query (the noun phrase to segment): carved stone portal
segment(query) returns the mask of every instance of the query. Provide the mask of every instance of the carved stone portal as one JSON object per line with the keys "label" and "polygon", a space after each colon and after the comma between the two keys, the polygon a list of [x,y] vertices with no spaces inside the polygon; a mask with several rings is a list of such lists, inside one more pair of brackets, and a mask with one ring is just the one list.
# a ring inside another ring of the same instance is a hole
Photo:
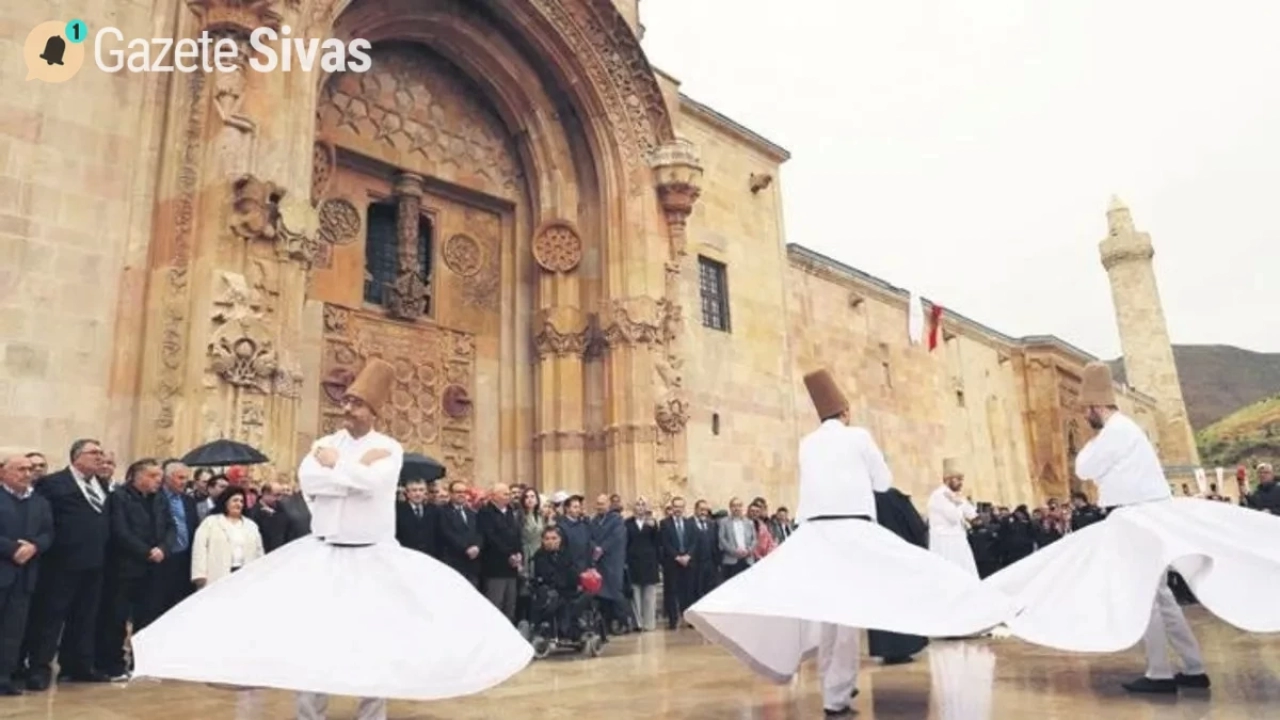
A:
{"label": "carved stone portal", "polygon": [[384,430],[401,441],[406,449],[442,459],[451,477],[469,480],[473,466],[474,420],[471,408],[475,379],[475,347],[472,335],[427,324],[405,325],[368,312],[325,306],[325,335],[320,384],[321,434],[332,433],[341,426],[341,399],[347,387],[370,357],[380,357],[395,367],[395,385],[383,419]]}
{"label": "carved stone portal", "polygon": [[232,205],[230,228],[234,234],[250,242],[262,241],[275,243],[277,257],[299,261],[310,267],[320,255],[319,215],[307,201],[296,198],[274,183],[261,180],[252,175],[243,175],[232,182]]}
{"label": "carved stone portal", "polygon": [[583,250],[582,240],[571,222],[564,220],[553,220],[544,224],[535,235],[533,243],[533,252],[535,260],[544,271],[556,273],[568,273],[575,269],[582,260]]}

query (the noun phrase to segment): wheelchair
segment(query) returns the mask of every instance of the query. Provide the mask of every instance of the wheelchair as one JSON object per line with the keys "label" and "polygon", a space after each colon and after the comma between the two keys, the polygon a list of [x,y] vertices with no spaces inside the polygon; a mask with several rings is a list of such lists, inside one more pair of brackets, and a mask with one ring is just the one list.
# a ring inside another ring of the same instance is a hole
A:
{"label": "wheelchair", "polygon": [[534,623],[521,623],[520,631],[533,647],[535,658],[542,659],[559,652],[579,652],[593,658],[601,655],[605,642],[599,631],[604,621],[596,597],[600,586],[584,576],[595,571],[587,571],[573,594],[566,597],[553,588],[542,586],[533,588],[532,596]]}

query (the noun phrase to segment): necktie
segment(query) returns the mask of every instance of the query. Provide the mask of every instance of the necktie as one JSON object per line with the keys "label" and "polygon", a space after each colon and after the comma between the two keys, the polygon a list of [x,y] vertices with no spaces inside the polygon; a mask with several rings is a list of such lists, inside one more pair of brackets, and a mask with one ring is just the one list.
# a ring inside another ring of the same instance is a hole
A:
{"label": "necktie", "polygon": [[101,495],[101,491],[94,479],[90,478],[84,481],[84,485],[86,492],[86,496],[90,504],[95,511],[101,513],[104,505],[104,501]]}
{"label": "necktie", "polygon": [[685,547],[684,540],[684,521],[681,519],[676,519],[675,524],[678,537],[678,546],[681,551],[683,551]]}
{"label": "necktie", "polygon": [[422,507],[419,505],[415,505],[414,508],[415,514],[418,519],[422,519]]}
{"label": "necktie", "polygon": [[461,518],[464,525],[469,526],[468,518],[464,507],[459,507],[459,513]]}

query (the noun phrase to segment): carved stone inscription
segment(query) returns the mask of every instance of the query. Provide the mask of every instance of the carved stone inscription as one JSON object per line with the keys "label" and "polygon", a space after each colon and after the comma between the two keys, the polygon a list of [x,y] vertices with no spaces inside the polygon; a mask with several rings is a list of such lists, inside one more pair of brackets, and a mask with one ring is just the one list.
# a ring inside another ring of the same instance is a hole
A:
{"label": "carved stone inscription", "polygon": [[369,358],[380,357],[394,366],[396,379],[391,401],[379,420],[380,429],[399,440],[407,451],[420,452],[439,459],[448,467],[448,477],[470,481],[473,467],[474,414],[469,401],[474,396],[475,354],[474,338],[469,334],[426,324],[405,325],[376,315],[329,305],[325,307],[325,335],[320,384],[321,434],[332,433],[342,426],[340,402],[347,386]]}
{"label": "carved stone inscription", "polygon": [[521,182],[517,158],[507,129],[487,105],[482,92],[448,62],[418,46],[392,43],[378,46],[369,53],[374,64],[368,72],[337,74],[326,84],[319,101],[317,123],[321,137],[422,175],[435,177],[499,197],[517,199]]}

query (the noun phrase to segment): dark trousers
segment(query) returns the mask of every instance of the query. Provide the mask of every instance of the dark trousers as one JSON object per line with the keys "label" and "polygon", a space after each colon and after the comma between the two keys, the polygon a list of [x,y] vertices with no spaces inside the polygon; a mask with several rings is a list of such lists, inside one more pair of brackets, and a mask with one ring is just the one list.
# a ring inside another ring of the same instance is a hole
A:
{"label": "dark trousers", "polygon": [[159,567],[159,581],[161,597],[160,614],[166,612],[188,597],[194,590],[191,580],[191,554],[189,550],[184,552],[166,556]]}
{"label": "dark trousers", "polygon": [[89,675],[94,669],[95,631],[103,578],[103,569],[66,570],[51,564],[42,565],[36,592],[32,600],[32,610],[25,641],[29,677],[49,679],[53,660],[57,655],[61,672],[70,675]]}
{"label": "dark trousers", "polygon": [[713,560],[708,559],[699,561],[696,565],[694,587],[691,592],[691,604],[697,601],[717,587],[720,582],[720,568]]}
{"label": "dark trousers", "polygon": [[129,578],[110,576],[104,582],[96,646],[96,670],[110,676],[123,675],[127,670],[125,660],[124,645],[128,627],[131,621],[133,632],[139,632],[161,615],[165,589],[161,581],[163,577],[160,565],[149,568],[143,576]]}
{"label": "dark trousers", "polygon": [[697,566],[682,566],[673,562],[664,567],[663,579],[664,610],[667,618],[668,628],[675,629],[685,609],[691,605],[697,582]]}
{"label": "dark trousers", "polygon": [[20,574],[10,586],[0,589],[0,687],[9,686],[12,678],[18,670],[24,635],[26,629],[32,594],[27,588],[26,579]]}
{"label": "dark trousers", "polygon": [[727,581],[749,568],[750,566],[746,559],[739,559],[733,563],[722,563],[722,571],[724,580]]}

